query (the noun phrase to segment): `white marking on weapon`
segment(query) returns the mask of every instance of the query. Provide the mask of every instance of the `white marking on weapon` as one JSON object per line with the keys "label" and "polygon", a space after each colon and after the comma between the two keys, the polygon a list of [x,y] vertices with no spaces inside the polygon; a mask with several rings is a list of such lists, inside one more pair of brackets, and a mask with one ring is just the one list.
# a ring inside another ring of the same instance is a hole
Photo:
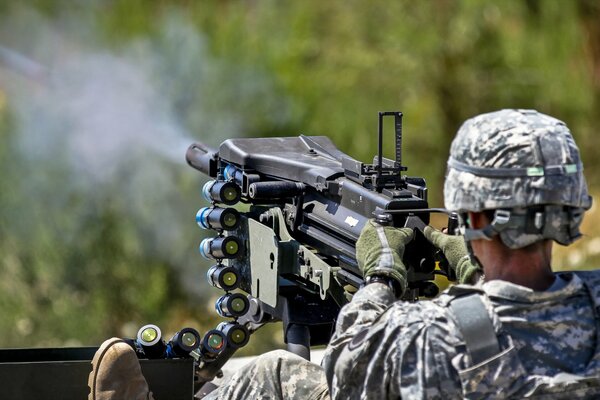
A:
{"label": "white marking on weapon", "polygon": [[349,226],[354,227],[359,223],[359,220],[356,219],[350,216],[348,216],[345,220],[345,224],[346,222]]}

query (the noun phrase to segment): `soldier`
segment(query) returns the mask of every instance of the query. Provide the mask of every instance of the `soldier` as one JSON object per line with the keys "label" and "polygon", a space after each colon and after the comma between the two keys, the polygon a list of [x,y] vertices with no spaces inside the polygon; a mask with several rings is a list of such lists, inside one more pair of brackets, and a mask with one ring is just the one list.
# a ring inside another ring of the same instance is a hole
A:
{"label": "soldier", "polygon": [[[365,277],[366,284],[341,311],[321,368],[283,351],[268,353],[209,396],[215,399],[244,398],[350,399],[425,398],[429,399],[564,398],[597,398],[600,394],[600,316],[600,272],[553,273],[551,267],[552,241],[567,245],[580,237],[579,227],[584,213],[591,206],[578,149],[564,122],[531,110],[503,110],[471,118],[463,124],[452,144],[444,190],[446,209],[460,213],[462,236],[450,236],[428,227],[425,236],[445,254],[461,283],[475,283],[454,286],[433,301],[407,303],[396,300],[406,287],[406,270],[401,261],[405,245],[414,237],[410,228],[390,228],[368,222],[357,243],[357,259]],[[118,397],[102,397],[104,381],[109,381],[114,362],[102,363],[97,355],[90,381],[92,400]],[[117,361],[131,351],[108,344],[100,350],[114,352]],[[125,379],[124,385],[139,385],[139,376]],[[141,385],[140,396],[148,396],[148,387]]]}

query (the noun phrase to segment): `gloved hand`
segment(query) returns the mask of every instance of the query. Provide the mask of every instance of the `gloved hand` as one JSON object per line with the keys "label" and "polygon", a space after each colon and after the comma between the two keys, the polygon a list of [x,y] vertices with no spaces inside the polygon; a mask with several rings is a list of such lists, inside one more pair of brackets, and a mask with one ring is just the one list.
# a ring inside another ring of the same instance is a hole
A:
{"label": "gloved hand", "polygon": [[482,272],[481,268],[477,265],[473,264],[469,256],[463,236],[449,235],[443,233],[435,229],[430,226],[426,226],[424,230],[424,235],[431,243],[442,251],[448,261],[449,265],[455,272],[458,279],[459,283],[468,283],[472,284],[476,282]]}
{"label": "gloved hand", "polygon": [[365,278],[372,276],[385,276],[393,279],[398,282],[401,292],[405,290],[407,285],[406,268],[402,262],[402,258],[405,247],[414,237],[414,232],[409,228],[395,228],[378,224],[370,219],[365,225],[356,244],[356,255],[359,266]]}

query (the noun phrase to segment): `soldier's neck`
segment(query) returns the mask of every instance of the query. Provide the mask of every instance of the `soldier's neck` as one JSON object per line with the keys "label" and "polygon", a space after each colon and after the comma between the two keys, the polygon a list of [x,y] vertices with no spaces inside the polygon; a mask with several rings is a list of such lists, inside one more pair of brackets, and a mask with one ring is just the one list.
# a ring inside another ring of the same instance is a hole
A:
{"label": "soldier's neck", "polygon": [[479,243],[479,249],[476,253],[484,268],[485,276],[486,281],[498,279],[527,287],[537,291],[542,291],[548,289],[553,283],[555,278],[551,268],[551,260],[552,242],[548,240],[520,249],[513,250],[506,247],[497,237],[490,241]]}

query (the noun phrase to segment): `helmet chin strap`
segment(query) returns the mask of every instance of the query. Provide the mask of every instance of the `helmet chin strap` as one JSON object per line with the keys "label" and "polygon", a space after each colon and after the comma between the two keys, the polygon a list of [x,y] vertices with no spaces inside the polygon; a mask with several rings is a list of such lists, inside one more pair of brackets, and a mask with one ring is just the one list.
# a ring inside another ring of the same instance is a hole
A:
{"label": "helmet chin strap", "polygon": [[[469,255],[472,263],[482,268],[482,264],[474,253],[471,243],[472,240],[490,240],[504,230],[511,228],[520,228],[525,230],[527,219],[527,212],[519,212],[519,210],[514,210],[498,209],[494,211],[494,216],[492,222],[480,229],[474,229],[469,227],[468,219],[465,214],[460,215],[462,221],[460,230],[464,237]],[[543,213],[537,212],[535,215],[535,228],[540,230],[543,226]]]}
{"label": "helmet chin strap", "polygon": [[491,223],[480,229],[468,228],[467,219],[463,213],[462,219],[461,230],[464,237],[467,249],[471,262],[483,270],[483,265],[474,253],[471,243],[472,240],[477,240],[481,239],[490,241],[493,237],[498,235],[502,231],[508,228],[520,226],[524,221],[523,217],[519,215],[516,215],[509,210],[498,209],[494,211],[494,217]]}
{"label": "helmet chin strap", "polygon": [[484,271],[482,263],[480,261],[474,253],[472,246],[470,241],[466,240],[465,241],[468,253],[468,255],[472,264],[477,267],[483,271]]}
{"label": "helmet chin strap", "polygon": [[494,211],[494,218],[491,223],[480,229],[476,229],[468,228],[466,223],[463,223],[463,234],[467,243],[473,240],[483,239],[486,240],[491,240],[494,236],[498,235],[501,231],[510,227],[517,227],[517,222],[515,216],[511,215],[511,211],[499,209]]}
{"label": "helmet chin strap", "polygon": [[483,271],[483,267],[480,261],[475,254],[472,247],[471,240],[480,239],[491,240],[492,237],[497,234],[494,231],[491,224],[482,229],[476,229],[466,228],[469,224],[469,220],[466,213],[459,213],[459,228],[460,234],[464,237],[469,259],[471,263],[479,268]]}
{"label": "helmet chin strap", "polygon": [[[494,210],[493,221],[480,229],[475,229],[470,226],[464,213],[460,216],[463,220],[460,230],[466,241],[479,240],[490,240],[504,231],[511,230],[524,234],[535,235],[545,239],[551,239],[563,244],[569,244],[581,235],[578,228],[581,221],[584,209],[578,208],[568,208],[558,205],[546,205],[534,208],[498,209]],[[569,221],[568,225],[564,224],[557,226],[554,220]]]}

